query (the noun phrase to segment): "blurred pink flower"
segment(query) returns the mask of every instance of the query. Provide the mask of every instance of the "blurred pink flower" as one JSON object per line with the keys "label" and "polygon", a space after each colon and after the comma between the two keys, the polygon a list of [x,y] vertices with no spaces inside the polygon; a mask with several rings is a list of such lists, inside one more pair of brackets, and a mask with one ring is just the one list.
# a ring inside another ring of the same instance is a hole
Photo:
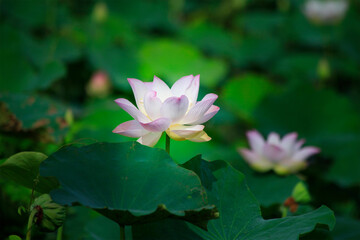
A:
{"label": "blurred pink flower", "polygon": [[121,98],[114,100],[118,105],[132,116],[134,120],[128,121],[121,124],[116,127],[112,132],[125,136],[139,138],[137,141],[148,146],[154,146],[158,141],[163,131],[166,131],[169,137],[175,140],[188,140],[196,142],[202,142],[212,140],[205,132],[203,123],[209,120],[219,111],[219,107],[213,105],[214,101],[219,97],[215,94],[207,94],[201,101],[197,101],[199,89],[200,74],[196,76],[190,75],[181,78],[175,82],[170,89],[162,80],[155,76],[152,82],[145,82],[135,79],[128,79],[134,94],[137,106],[136,108],[128,99]]}
{"label": "blurred pink flower", "polygon": [[263,172],[272,169],[279,174],[287,174],[296,172],[303,169],[307,166],[306,159],[311,156],[320,152],[319,148],[311,146],[301,148],[305,141],[302,139],[297,141],[298,134],[294,132],[286,135],[281,139],[279,135],[273,132],[269,134],[266,141],[257,130],[247,131],[247,136],[251,150],[244,148],[237,149],[239,152],[248,163],[255,169]]}
{"label": "blurred pink flower", "polygon": [[92,96],[93,97],[104,97],[108,95],[110,93],[111,89],[111,84],[108,76],[107,73],[106,73],[102,71],[96,71],[92,76],[86,88],[88,95]]}
{"label": "blurred pink flower", "polygon": [[345,15],[349,5],[348,0],[307,0],[304,6],[304,13],[308,19],[314,22],[322,24],[332,24],[340,21]]}

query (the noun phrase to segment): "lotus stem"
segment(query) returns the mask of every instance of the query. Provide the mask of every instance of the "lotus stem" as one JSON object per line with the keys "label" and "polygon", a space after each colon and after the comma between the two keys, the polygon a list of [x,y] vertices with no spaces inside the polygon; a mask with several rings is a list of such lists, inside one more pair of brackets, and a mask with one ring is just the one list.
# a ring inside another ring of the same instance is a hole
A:
{"label": "lotus stem", "polygon": [[126,239],[125,236],[125,226],[123,225],[119,225],[120,227],[120,240],[125,240]]}
{"label": "lotus stem", "polygon": [[57,236],[56,240],[62,240],[63,226],[63,225],[59,227],[57,231]]}
{"label": "lotus stem", "polygon": [[26,240],[31,240],[31,232],[34,219],[35,216],[37,212],[34,208],[33,212],[32,210],[29,216],[26,235]]}
{"label": "lotus stem", "polygon": [[166,151],[170,156],[170,137],[166,134],[165,133],[166,137]]}
{"label": "lotus stem", "polygon": [[28,210],[30,213],[31,206],[34,200],[35,196],[34,197],[35,189],[39,181],[39,174],[33,181],[33,185],[31,194],[29,203]]}

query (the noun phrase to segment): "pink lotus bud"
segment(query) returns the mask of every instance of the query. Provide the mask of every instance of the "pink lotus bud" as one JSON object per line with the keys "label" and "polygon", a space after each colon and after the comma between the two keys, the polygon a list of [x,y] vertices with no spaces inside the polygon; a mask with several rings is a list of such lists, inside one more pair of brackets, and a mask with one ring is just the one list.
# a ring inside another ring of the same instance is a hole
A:
{"label": "pink lotus bud", "polygon": [[190,75],[181,78],[175,82],[170,89],[162,80],[155,76],[152,82],[145,82],[135,79],[128,79],[134,93],[137,107],[126,99],[122,98],[114,100],[118,105],[132,116],[134,120],[122,123],[113,130],[113,132],[125,136],[138,138],[139,143],[149,146],[154,146],[158,141],[163,131],[166,131],[169,137],[175,140],[188,140],[196,142],[202,142],[212,140],[205,132],[203,123],[209,120],[219,111],[219,107],[212,105],[218,96],[215,94],[207,94],[201,101],[197,101],[199,89],[200,74],[196,76]]}
{"label": "pink lotus bud", "polygon": [[256,130],[247,131],[247,136],[251,149],[240,148],[239,152],[248,163],[255,169],[259,171],[267,171],[272,169],[279,174],[287,174],[296,172],[303,169],[307,166],[306,159],[312,155],[319,153],[320,149],[312,146],[301,148],[301,147],[305,141],[301,140],[297,141],[297,133],[290,133],[286,135],[281,139],[277,133],[270,133],[266,141]]}
{"label": "pink lotus bud", "polygon": [[97,71],[91,78],[86,88],[88,95],[92,96],[93,97],[98,97],[100,98],[105,97],[110,93],[111,89],[111,83],[110,83],[108,75],[105,72],[101,71]]}
{"label": "pink lotus bud", "polygon": [[100,23],[105,21],[108,17],[108,9],[107,5],[103,2],[99,2],[95,4],[94,7],[92,15],[92,17],[95,21]]}

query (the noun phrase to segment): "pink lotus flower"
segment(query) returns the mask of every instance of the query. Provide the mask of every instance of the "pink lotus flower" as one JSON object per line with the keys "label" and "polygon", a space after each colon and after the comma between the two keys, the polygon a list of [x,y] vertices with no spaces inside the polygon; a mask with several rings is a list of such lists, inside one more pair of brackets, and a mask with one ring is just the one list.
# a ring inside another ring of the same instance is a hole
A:
{"label": "pink lotus flower", "polygon": [[209,120],[219,111],[219,107],[212,105],[218,96],[211,93],[206,95],[201,101],[197,101],[199,88],[200,75],[195,76],[189,75],[181,78],[175,82],[171,89],[160,79],[154,75],[153,82],[145,82],[135,79],[128,79],[134,93],[137,106],[136,108],[128,99],[121,98],[114,100],[118,105],[132,116],[134,120],[128,121],[121,124],[116,127],[112,132],[125,136],[139,138],[137,141],[148,146],[154,146],[158,141],[163,131],[166,131],[169,137],[175,140],[188,140],[196,142],[202,142],[212,140],[205,132],[203,123]]}
{"label": "pink lotus flower", "polygon": [[305,141],[302,139],[297,142],[297,133],[293,132],[286,135],[281,139],[277,133],[270,133],[266,141],[264,139],[259,132],[253,130],[247,132],[247,136],[251,149],[240,148],[239,152],[248,163],[255,169],[263,172],[272,169],[279,174],[287,174],[296,172],[303,169],[307,166],[306,159],[312,155],[319,153],[320,149],[312,146],[301,148]]}

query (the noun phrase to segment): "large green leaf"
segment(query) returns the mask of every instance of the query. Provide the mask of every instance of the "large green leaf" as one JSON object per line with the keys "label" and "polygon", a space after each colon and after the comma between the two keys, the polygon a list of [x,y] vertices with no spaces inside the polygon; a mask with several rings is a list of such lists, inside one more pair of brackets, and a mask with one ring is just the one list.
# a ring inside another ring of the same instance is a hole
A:
{"label": "large green leaf", "polygon": [[35,186],[35,190],[42,193],[48,193],[49,191],[58,187],[58,183],[56,179],[52,177],[45,177],[39,176],[39,167],[42,161],[48,157],[42,153],[34,152],[22,152],[14,155],[9,158],[3,163],[0,166],[0,177],[6,179],[14,181],[19,184],[31,189]]}
{"label": "large green leaf", "polygon": [[82,147],[68,146],[63,148],[51,155],[42,164],[40,171],[42,176],[54,176],[59,180],[61,187],[51,192],[52,198],[58,203],[67,205],[80,204],[95,209],[102,214],[120,224],[131,225],[163,219],[168,217],[186,220],[205,227],[208,220],[216,216],[215,206],[207,204],[207,196],[196,174],[177,165],[173,161],[165,151],[147,147],[135,142],[128,142],[124,143],[97,143]]}
{"label": "large green leaf", "polygon": [[334,228],[335,218],[331,210],[324,206],[312,212],[303,215],[276,219],[264,220],[261,216],[259,204],[248,188],[245,182],[244,175],[231,167],[222,161],[207,162],[199,158],[195,158],[185,164],[185,167],[194,171],[198,174],[201,179],[202,183],[206,188],[210,202],[217,205],[219,209],[220,215],[219,219],[209,221],[208,228],[208,232],[204,231],[199,228],[190,225],[189,227],[205,239],[236,239],[249,240],[268,239],[287,240],[298,239],[299,235],[310,232],[319,224],[325,225],[330,229]]}

